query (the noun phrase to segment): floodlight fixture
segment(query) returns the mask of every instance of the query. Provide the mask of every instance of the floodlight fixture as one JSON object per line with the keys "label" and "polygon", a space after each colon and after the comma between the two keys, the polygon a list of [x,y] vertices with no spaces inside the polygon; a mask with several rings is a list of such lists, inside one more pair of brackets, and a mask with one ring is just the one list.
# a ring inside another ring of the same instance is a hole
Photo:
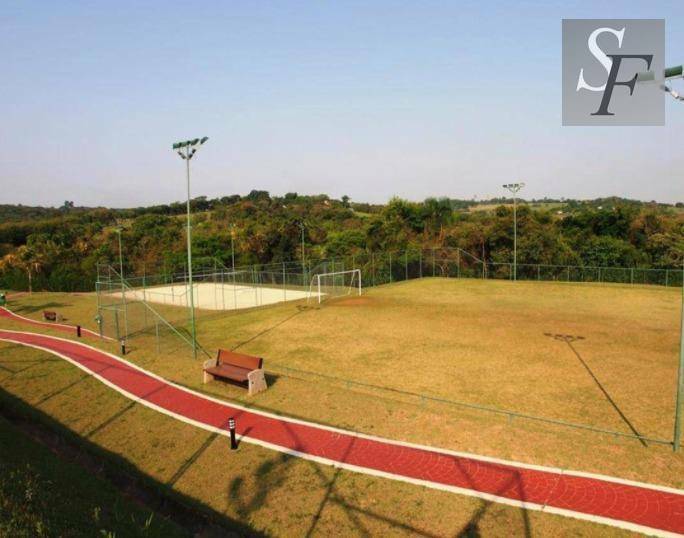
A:
{"label": "floodlight fixture", "polygon": [[515,194],[516,193],[522,189],[525,185],[525,183],[521,182],[519,183],[515,183],[505,184],[501,186]]}
{"label": "floodlight fixture", "polygon": [[667,82],[680,78],[684,78],[684,66],[680,65],[664,69],[661,75],[657,75],[655,71],[650,71],[639,73],[637,75],[637,82],[644,83],[658,83],[663,91],[670,94],[673,98],[680,101],[684,101],[684,96],[672,88],[672,86]]}

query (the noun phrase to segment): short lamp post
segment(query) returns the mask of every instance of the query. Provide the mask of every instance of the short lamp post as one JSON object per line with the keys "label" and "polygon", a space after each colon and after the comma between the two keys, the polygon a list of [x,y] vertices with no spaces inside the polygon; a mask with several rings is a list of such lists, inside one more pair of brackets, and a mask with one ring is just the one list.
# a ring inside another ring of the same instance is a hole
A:
{"label": "short lamp post", "polygon": [[192,265],[191,212],[190,203],[191,199],[190,190],[190,161],[195,154],[198,148],[208,140],[208,137],[204,137],[172,144],[172,149],[177,152],[180,157],[186,161],[187,193],[187,248],[188,270],[188,281],[190,305],[191,331],[192,338],[193,358],[197,359],[197,351],[196,330],[194,306],[194,297],[192,275]]}
{"label": "short lamp post", "polygon": [[518,183],[504,184],[503,187],[508,190],[513,194],[514,208],[514,245],[513,268],[513,280],[517,280],[517,194],[525,185],[525,183]]}

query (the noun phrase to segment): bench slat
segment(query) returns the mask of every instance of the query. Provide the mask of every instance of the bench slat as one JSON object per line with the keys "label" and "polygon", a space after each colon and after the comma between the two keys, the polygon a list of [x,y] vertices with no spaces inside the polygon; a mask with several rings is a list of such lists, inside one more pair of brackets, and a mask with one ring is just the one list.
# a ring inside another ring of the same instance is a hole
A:
{"label": "bench slat", "polygon": [[219,365],[226,364],[237,366],[251,370],[260,369],[263,363],[263,359],[259,357],[244,354],[222,349],[218,349],[217,362]]}
{"label": "bench slat", "polygon": [[230,379],[237,381],[244,382],[248,380],[248,374],[251,370],[229,365],[221,365],[205,369],[207,372],[215,376]]}

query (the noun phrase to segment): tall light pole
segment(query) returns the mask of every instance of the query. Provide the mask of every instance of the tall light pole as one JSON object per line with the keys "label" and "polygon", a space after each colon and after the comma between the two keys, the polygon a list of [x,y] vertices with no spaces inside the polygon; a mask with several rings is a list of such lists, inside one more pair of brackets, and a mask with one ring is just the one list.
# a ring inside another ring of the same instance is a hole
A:
{"label": "tall light pole", "polygon": [[191,214],[190,203],[191,199],[190,190],[190,161],[196,152],[199,146],[203,145],[208,139],[208,137],[204,137],[172,144],[172,149],[177,152],[180,157],[186,161],[187,189],[187,247],[188,269],[188,281],[190,304],[191,330],[192,338],[193,358],[197,359],[196,325],[195,323],[194,302],[194,296],[192,276],[191,221]]}
{"label": "tall light pole", "polygon": [[513,279],[517,281],[517,194],[526,184],[521,182],[520,183],[504,184],[503,187],[508,190],[513,194],[514,206],[514,247],[513,270]]}
{"label": "tall light pole", "polygon": [[305,252],[305,225],[303,221],[299,222],[299,226],[301,229],[301,260],[302,270],[303,286],[306,287]]}
{"label": "tall light pole", "polygon": [[682,269],[682,301],[681,316],[680,339],[680,351],[678,372],[677,385],[677,389],[675,405],[675,420],[673,446],[674,450],[678,451],[680,447],[682,431],[682,420],[681,415],[684,404],[684,260],[683,258]]}
{"label": "tall light pole", "polygon": [[231,254],[232,268],[233,274],[235,271],[235,259],[234,246],[235,224],[231,222]]}
{"label": "tall light pole", "polygon": [[[682,407],[684,407],[684,257],[683,255],[682,266],[682,302],[680,336],[680,350],[675,407],[675,414],[673,444],[674,451],[678,451],[680,447],[682,432]],[[668,93],[674,98],[679,101],[684,101],[684,96],[675,91],[670,84],[671,80],[684,78],[684,66],[681,65],[665,69],[661,76],[657,76],[653,71],[637,74],[637,81],[648,83],[659,81],[661,89]],[[668,156],[669,154],[669,144],[668,146]]]}
{"label": "tall light pole", "polygon": [[128,334],[127,313],[127,309],[125,288],[123,267],[122,246],[122,237],[123,227],[119,225],[115,227],[115,231],[118,235],[119,264],[119,271],[121,286],[121,292],[123,305],[124,321],[124,339],[127,339]]}

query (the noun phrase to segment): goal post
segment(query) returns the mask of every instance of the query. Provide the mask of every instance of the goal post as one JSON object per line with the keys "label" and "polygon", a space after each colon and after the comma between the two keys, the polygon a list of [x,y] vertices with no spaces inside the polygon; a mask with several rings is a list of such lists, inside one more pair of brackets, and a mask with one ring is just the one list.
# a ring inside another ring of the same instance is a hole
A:
{"label": "goal post", "polygon": [[361,273],[360,269],[354,269],[350,270],[340,271],[316,274],[312,279],[309,292],[309,299],[315,293],[319,304],[328,299],[334,297],[345,296],[354,294],[361,295],[362,291]]}

